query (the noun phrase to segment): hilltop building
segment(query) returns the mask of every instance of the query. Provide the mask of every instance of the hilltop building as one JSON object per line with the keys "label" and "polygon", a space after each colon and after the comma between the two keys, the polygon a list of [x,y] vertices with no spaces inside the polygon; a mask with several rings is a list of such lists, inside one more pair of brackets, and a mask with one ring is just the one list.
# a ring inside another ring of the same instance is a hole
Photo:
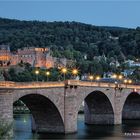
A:
{"label": "hilltop building", "polygon": [[44,48],[28,47],[16,50],[18,51],[16,52],[11,52],[10,50],[10,46],[8,45],[0,45],[0,66],[12,66],[16,65],[20,63],[27,63],[31,64],[32,67],[49,68],[58,67],[62,67],[66,66],[69,61],[65,58],[56,58],[51,56],[50,53],[50,49],[48,48]]}

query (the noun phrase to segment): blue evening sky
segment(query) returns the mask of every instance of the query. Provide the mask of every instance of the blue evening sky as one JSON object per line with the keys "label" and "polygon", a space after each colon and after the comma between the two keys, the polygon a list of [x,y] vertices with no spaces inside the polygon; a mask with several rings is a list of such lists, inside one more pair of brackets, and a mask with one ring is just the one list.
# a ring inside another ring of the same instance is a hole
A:
{"label": "blue evening sky", "polygon": [[82,22],[95,25],[112,26],[130,27],[133,28],[140,26],[140,0],[0,0],[0,17],[16,19],[25,20],[56,21],[75,21]]}

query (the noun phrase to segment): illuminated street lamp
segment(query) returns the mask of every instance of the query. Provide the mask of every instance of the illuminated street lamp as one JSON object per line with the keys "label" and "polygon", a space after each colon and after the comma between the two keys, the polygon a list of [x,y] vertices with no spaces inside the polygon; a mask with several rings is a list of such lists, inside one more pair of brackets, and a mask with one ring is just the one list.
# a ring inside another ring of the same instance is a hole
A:
{"label": "illuminated street lamp", "polygon": [[129,84],[132,84],[132,80],[130,78],[128,81]]}
{"label": "illuminated street lamp", "polygon": [[39,70],[36,70],[35,72],[36,76],[36,80],[38,83],[38,80]]}
{"label": "illuminated street lamp", "polygon": [[127,84],[131,84],[132,82],[132,80],[130,78],[129,80],[125,79],[124,81],[124,85],[125,83],[127,88]]}
{"label": "illuminated street lamp", "polygon": [[126,78],[124,81],[125,85],[128,81]]}
{"label": "illuminated street lamp", "polygon": [[118,79],[121,80],[123,79],[123,76],[122,75],[118,75]]}
{"label": "illuminated street lamp", "polygon": [[50,72],[48,71],[46,72],[47,80],[47,82],[50,75]]}
{"label": "illuminated street lamp", "polygon": [[96,80],[99,81],[101,79],[100,76],[96,76]]}
{"label": "illuminated street lamp", "polygon": [[125,80],[123,81],[127,88],[128,79],[127,81],[127,79],[123,79]]}
{"label": "illuminated street lamp", "polygon": [[115,74],[113,74],[112,78],[116,79],[117,77],[117,75]]}
{"label": "illuminated street lamp", "polygon": [[67,68],[63,68],[62,67],[61,72],[64,76],[64,80],[65,80],[65,76],[67,72]]}
{"label": "illuminated street lamp", "polygon": [[91,81],[92,82],[94,78],[91,74],[89,77],[89,78]]}
{"label": "illuminated street lamp", "polygon": [[99,80],[101,79],[100,76],[96,76],[96,78],[95,78],[98,82],[98,87],[99,85]]}
{"label": "illuminated street lamp", "polygon": [[75,77],[78,73],[78,69],[74,69],[73,68],[72,73],[74,75],[74,79]]}

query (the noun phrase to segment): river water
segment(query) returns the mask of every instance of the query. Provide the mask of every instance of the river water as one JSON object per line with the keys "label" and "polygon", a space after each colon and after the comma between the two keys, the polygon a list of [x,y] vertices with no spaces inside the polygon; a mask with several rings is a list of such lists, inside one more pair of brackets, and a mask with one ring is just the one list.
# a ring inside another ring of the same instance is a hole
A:
{"label": "river water", "polygon": [[31,128],[31,115],[29,114],[17,114],[19,115],[14,115],[14,134],[15,140],[35,140],[58,139],[92,139],[111,140],[128,140],[132,139],[133,140],[135,139],[140,140],[140,120],[132,120],[127,121],[125,120],[122,125],[111,126],[103,125],[97,126],[99,125],[85,125],[84,122],[84,116],[83,114],[79,114],[78,119],[78,132],[73,134],[63,135],[65,134],[38,134],[32,133]]}

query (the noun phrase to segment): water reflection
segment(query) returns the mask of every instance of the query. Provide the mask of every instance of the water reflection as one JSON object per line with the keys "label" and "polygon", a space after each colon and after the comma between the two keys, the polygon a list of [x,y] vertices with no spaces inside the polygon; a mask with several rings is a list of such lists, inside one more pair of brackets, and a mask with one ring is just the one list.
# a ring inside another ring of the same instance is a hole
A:
{"label": "water reflection", "polygon": [[66,135],[62,134],[40,134],[32,133],[31,128],[31,115],[29,114],[23,114],[21,115],[17,114],[19,115],[14,115],[14,128],[15,140],[32,140],[51,139],[89,139],[93,139],[116,140],[137,139],[135,138],[140,139],[140,121],[138,120],[125,120],[122,125],[111,126],[103,125],[85,125],[84,122],[84,117],[81,113],[78,117],[78,132],[73,134]]}

